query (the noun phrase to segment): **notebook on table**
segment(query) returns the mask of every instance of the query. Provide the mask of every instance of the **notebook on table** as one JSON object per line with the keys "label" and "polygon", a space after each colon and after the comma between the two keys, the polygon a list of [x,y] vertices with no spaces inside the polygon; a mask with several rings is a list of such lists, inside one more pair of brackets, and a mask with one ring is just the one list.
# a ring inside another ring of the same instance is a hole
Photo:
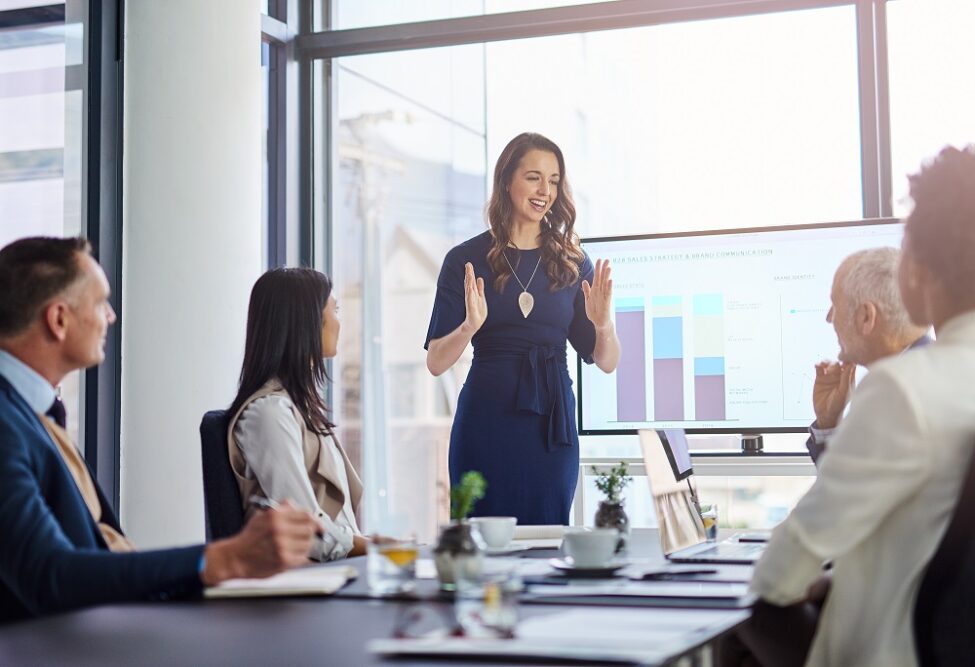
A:
{"label": "notebook on table", "polygon": [[763,543],[708,543],[693,483],[693,469],[686,434],[681,428],[659,430],[640,430],[639,434],[645,467],[658,523],[662,551],[667,559],[676,563],[753,564],[761,557],[765,547]]}
{"label": "notebook on table", "polygon": [[334,594],[349,581],[356,578],[358,572],[353,566],[312,566],[293,569],[264,579],[232,579],[215,586],[204,589],[204,597],[209,599],[263,597],[321,596]]}

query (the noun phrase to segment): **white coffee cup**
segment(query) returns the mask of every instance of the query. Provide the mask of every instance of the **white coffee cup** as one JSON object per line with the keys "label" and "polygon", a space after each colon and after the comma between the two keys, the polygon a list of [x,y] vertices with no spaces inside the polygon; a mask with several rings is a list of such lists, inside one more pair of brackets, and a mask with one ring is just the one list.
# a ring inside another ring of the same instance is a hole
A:
{"label": "white coffee cup", "polygon": [[477,517],[471,519],[471,523],[475,525],[478,529],[487,546],[493,549],[501,549],[508,546],[513,536],[517,521],[517,517]]}
{"label": "white coffee cup", "polygon": [[567,556],[571,558],[574,566],[586,568],[602,567],[608,564],[614,555],[619,537],[618,531],[614,528],[577,528],[566,531],[563,540],[563,548]]}

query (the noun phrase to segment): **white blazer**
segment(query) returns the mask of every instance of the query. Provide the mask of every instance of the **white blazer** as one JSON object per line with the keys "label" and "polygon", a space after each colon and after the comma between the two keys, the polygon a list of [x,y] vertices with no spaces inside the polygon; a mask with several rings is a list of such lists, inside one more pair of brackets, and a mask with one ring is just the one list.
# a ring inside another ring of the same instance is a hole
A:
{"label": "white blazer", "polygon": [[813,667],[913,667],[916,663],[912,624],[913,609],[923,571],[942,537],[956,503],[975,443],[975,399],[971,388],[975,372],[975,310],[952,319],[942,327],[934,344],[876,363],[852,396],[851,408],[823,456],[817,481],[784,522],[775,529],[767,550],[756,569],[751,588],[773,604],[790,604],[803,598],[807,586],[820,575],[824,561],[834,561],[833,582],[806,665]]}

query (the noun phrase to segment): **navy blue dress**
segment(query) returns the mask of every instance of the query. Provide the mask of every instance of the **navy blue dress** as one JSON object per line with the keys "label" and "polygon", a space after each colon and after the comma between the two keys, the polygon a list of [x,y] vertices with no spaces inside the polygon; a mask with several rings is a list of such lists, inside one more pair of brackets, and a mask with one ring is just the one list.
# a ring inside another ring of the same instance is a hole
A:
{"label": "navy blue dress", "polygon": [[[581,280],[592,280],[594,268],[587,255],[580,267],[580,279],[573,285],[554,291],[542,265],[528,288],[534,299],[534,308],[526,319],[516,303],[522,288],[512,276],[501,294],[494,289],[494,275],[486,259],[493,239],[488,231],[454,247],[445,257],[425,345],[454,331],[465,319],[464,281],[465,263],[472,262],[476,276],[484,279],[488,314],[485,322],[473,338],[473,363],[459,398],[450,438],[449,469],[451,485],[457,484],[465,471],[481,471],[487,482],[486,496],[475,505],[473,516],[515,516],[522,525],[567,524],[579,470],[579,446],[572,384],[567,371],[566,342],[570,343],[586,363],[592,363],[596,330],[586,315]],[[541,251],[511,249],[507,255],[522,282],[527,284]]]}

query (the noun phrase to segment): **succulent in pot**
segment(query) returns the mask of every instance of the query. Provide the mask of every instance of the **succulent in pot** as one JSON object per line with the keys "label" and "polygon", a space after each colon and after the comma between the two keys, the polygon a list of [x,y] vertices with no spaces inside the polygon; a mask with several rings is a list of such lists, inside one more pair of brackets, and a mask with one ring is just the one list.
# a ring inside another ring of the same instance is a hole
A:
{"label": "succulent in pot", "polygon": [[483,476],[478,471],[468,471],[463,475],[459,484],[450,489],[450,512],[451,522],[442,528],[434,554],[441,590],[453,590],[458,573],[471,577],[479,573],[483,564],[484,543],[477,529],[466,520],[476,501],[483,497],[487,486]]}
{"label": "succulent in pot", "polygon": [[595,527],[604,527],[615,528],[619,531],[620,537],[616,549],[617,554],[626,550],[630,534],[630,527],[629,520],[624,508],[624,500],[621,495],[624,488],[632,481],[632,477],[627,474],[627,464],[622,460],[618,466],[599,472],[595,482],[597,489],[603,493],[606,498],[600,502],[594,520]]}

